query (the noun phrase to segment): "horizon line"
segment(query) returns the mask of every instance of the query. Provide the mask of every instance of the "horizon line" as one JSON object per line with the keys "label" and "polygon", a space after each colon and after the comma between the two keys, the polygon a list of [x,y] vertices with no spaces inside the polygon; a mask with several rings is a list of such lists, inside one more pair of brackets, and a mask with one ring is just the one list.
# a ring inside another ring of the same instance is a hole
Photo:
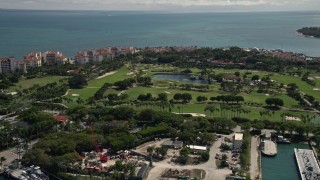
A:
{"label": "horizon line", "polygon": [[217,10],[210,11],[206,10],[190,10],[184,11],[176,10],[178,11],[172,10],[118,10],[107,9],[105,10],[97,9],[93,10],[85,9],[38,9],[10,8],[0,8],[0,12],[1,10],[16,11],[63,11],[93,11],[112,12],[138,12],[157,13],[248,13],[252,12],[257,13],[279,12],[320,12],[320,10],[273,10],[234,10],[236,11],[231,10],[229,11],[225,10],[221,11]]}

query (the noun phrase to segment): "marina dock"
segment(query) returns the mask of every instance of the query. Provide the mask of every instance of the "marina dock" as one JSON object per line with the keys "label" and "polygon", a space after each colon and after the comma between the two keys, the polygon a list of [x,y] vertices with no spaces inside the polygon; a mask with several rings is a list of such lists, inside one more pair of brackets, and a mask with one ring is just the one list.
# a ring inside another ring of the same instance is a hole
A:
{"label": "marina dock", "polygon": [[270,140],[264,140],[263,142],[262,140],[261,146],[261,150],[262,154],[269,156],[273,156],[277,154],[277,144],[274,142]]}
{"label": "marina dock", "polygon": [[299,172],[302,180],[319,180],[320,178],[320,169],[315,156],[312,150],[302,149],[298,149],[296,148],[294,149],[296,161],[299,168]]}

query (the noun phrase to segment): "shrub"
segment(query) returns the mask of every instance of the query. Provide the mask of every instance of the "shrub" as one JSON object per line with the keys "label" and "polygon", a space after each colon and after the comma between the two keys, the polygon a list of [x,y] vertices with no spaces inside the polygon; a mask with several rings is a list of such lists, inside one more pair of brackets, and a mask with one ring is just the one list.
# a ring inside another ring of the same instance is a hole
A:
{"label": "shrub", "polygon": [[204,161],[205,162],[209,160],[210,156],[209,152],[205,152],[201,153],[201,161]]}
{"label": "shrub", "polygon": [[152,135],[167,134],[169,131],[169,127],[167,126],[158,126],[156,127],[149,127],[140,131],[139,134],[143,137],[154,136]]}
{"label": "shrub", "polygon": [[226,151],[231,150],[231,146],[230,146],[226,144],[221,144],[220,148],[222,151]]}
{"label": "shrub", "polygon": [[239,124],[247,122],[250,122],[251,120],[247,118],[235,117],[233,117],[232,120]]}

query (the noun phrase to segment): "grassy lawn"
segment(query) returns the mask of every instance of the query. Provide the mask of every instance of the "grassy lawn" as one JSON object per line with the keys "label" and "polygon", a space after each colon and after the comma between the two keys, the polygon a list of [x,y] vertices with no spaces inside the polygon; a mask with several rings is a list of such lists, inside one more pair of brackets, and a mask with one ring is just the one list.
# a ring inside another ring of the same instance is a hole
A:
{"label": "grassy lawn", "polygon": [[[72,98],[76,98],[80,97],[80,98],[85,100],[93,96],[98,89],[105,83],[113,83],[117,81],[124,80],[122,79],[129,78],[127,75],[127,74],[129,71],[127,67],[122,67],[122,68],[118,70],[115,74],[110,75],[100,79],[95,79],[88,82],[88,86],[82,89],[74,89],[70,90],[67,97]],[[72,96],[72,94],[77,94],[80,96],[76,97]]]}
{"label": "grassy lawn", "polygon": [[198,96],[205,96],[209,99],[210,97],[220,95],[216,92],[201,92],[189,91],[177,89],[162,88],[148,87],[134,87],[136,88],[131,88],[126,92],[129,96],[130,101],[131,100],[135,100],[140,94],[144,94],[151,93],[153,97],[157,97],[159,93],[165,93],[168,95],[168,99],[172,99],[175,93],[189,93],[191,94],[193,99],[192,100],[191,102],[196,102],[197,95]]}
{"label": "grassy lawn", "polygon": [[284,107],[286,107],[290,108],[299,106],[298,102],[294,99],[284,94],[276,95],[268,95],[261,93],[253,92],[249,94],[245,93],[243,93],[237,94],[243,96],[245,100],[245,102],[253,103],[257,103],[261,104],[266,105],[265,100],[268,98],[281,98],[284,102]]}
{"label": "grassy lawn", "polygon": [[[305,82],[301,80],[301,77],[289,76],[272,76],[271,78],[279,83],[283,83],[285,84],[296,83],[299,88],[299,90],[305,93],[313,96],[317,99],[320,100],[320,91],[316,91],[312,89],[316,88],[312,86]],[[318,82],[317,87],[319,88],[320,84]]]}
{"label": "grassy lawn", "polygon": [[[262,111],[266,111],[266,109],[259,107],[252,107],[242,106],[244,110],[245,109],[251,111],[247,114],[241,114],[240,116],[244,118],[248,118],[252,120],[256,119],[259,120],[266,119],[272,121],[282,121],[281,114],[284,114],[282,113],[288,114],[299,117],[304,114],[304,115],[309,114],[310,116],[314,115],[311,113],[299,112],[295,112],[287,110],[284,110],[274,111],[274,115],[272,112],[270,116],[264,118],[260,116],[260,112]],[[193,104],[175,104],[173,108],[172,107],[172,112],[181,113],[199,113],[209,115],[204,111],[205,107],[209,105],[214,106],[220,109],[220,105],[218,104],[197,103],[191,103]],[[213,115],[215,117],[221,117],[221,113],[220,111],[216,111]],[[151,108],[149,107],[145,107],[145,106],[137,108],[136,106],[131,107],[139,110],[140,109]],[[153,107],[154,110],[162,110],[158,107]],[[318,120],[314,120],[315,122],[319,122],[320,124],[320,117],[319,115]],[[230,111],[227,112],[230,113]]]}
{"label": "grassy lawn", "polygon": [[[316,117],[310,121],[312,122],[310,123],[316,124],[314,125],[320,126],[320,115],[318,114],[314,116]],[[310,114],[311,116],[313,115],[311,114]]]}
{"label": "grassy lawn", "polygon": [[[82,99],[87,99],[93,96],[96,91],[98,91],[99,87],[85,87],[87,88],[79,89],[74,89],[70,90],[67,97],[72,98],[76,98],[80,97]],[[72,96],[72,94],[76,94],[80,96]]]}
{"label": "grassy lawn", "polygon": [[[225,73],[223,74],[234,75],[236,71],[237,72],[241,72],[240,73],[242,77],[245,73],[251,73],[253,74],[249,74],[246,76],[250,77],[254,75],[259,75],[261,77],[265,76],[271,73],[264,71],[245,70],[241,69],[227,69],[219,68],[215,68],[211,70],[214,72],[216,73],[214,74]],[[195,70],[195,68],[192,68],[192,71],[196,73],[196,72],[200,72],[200,70]]]}
{"label": "grassy lawn", "polygon": [[122,91],[119,91],[115,89],[107,89],[104,94],[104,96],[107,96],[109,94],[118,94]]}
{"label": "grassy lawn", "polygon": [[[214,84],[210,85],[212,92],[200,92],[175,89],[169,89],[170,84],[175,84],[179,85],[184,83],[180,82],[164,80],[153,79],[154,87],[136,87],[128,89],[125,93],[129,96],[128,100],[136,100],[140,94],[144,94],[151,93],[153,97],[157,97],[161,93],[165,93],[168,95],[168,99],[172,99],[175,93],[190,93],[193,98],[190,104],[176,104],[172,110],[173,112],[190,113],[200,113],[205,114],[204,110],[210,101],[210,97],[225,94],[229,94],[219,90],[220,86],[219,84]],[[78,104],[75,101],[78,97],[71,96],[74,94],[79,94],[79,97],[85,100],[92,96],[106,82],[111,83],[132,77],[127,75],[129,71],[128,67],[123,67],[114,74],[100,79],[92,80],[88,82],[88,86],[84,89],[70,90],[68,96],[75,100],[73,102],[67,105],[72,107]],[[237,94],[244,97],[246,103],[257,103],[265,106],[265,100],[270,97],[277,97],[283,99],[284,103],[284,107],[290,108],[299,107],[298,102],[292,98],[287,96],[284,91],[277,95],[267,95],[263,93],[258,93],[255,91],[249,94],[243,93]],[[301,81],[300,77],[273,75],[272,78],[278,82],[288,84],[294,82],[299,86],[300,90],[316,97],[320,98],[320,94],[313,90],[313,87],[302,81]],[[136,70],[145,70],[147,76],[151,76],[155,73],[160,71],[173,70],[180,73],[183,69],[173,67],[169,65],[137,65]],[[247,76],[258,75],[263,77],[271,73],[268,72],[260,71],[254,71],[235,69],[231,70],[217,69],[212,69],[217,73],[221,73],[234,74],[234,72],[239,71],[242,75],[248,72],[253,73]],[[242,107],[251,111],[247,114],[241,116],[253,119],[263,119],[260,115],[260,111],[265,111],[263,107],[245,106]],[[270,120],[281,121],[281,114],[286,113],[295,116],[300,116],[308,113],[300,112],[294,112],[287,110],[281,110],[273,112],[271,116],[266,118]],[[198,103],[196,100],[197,96],[206,96],[209,100],[204,103]],[[114,89],[108,89],[104,95],[113,94],[113,93],[117,94],[121,92]],[[192,68],[193,73],[199,73],[200,69]],[[215,116],[219,117],[221,112],[215,112]],[[219,104],[215,104],[213,105],[219,108]],[[133,107],[137,109],[146,107]],[[320,123],[320,116],[319,121]]]}
{"label": "grassy lawn", "polygon": [[[205,107],[209,105],[207,104],[195,104],[181,105],[176,104],[178,105],[175,105],[172,111],[174,112],[189,113],[199,113],[206,114],[204,110]],[[293,116],[301,117],[301,115],[305,115],[308,114],[312,115],[312,113],[299,112],[295,112],[286,110],[281,110],[277,111],[274,111],[274,116],[271,112],[271,116],[264,118],[273,121],[280,121],[282,120],[281,115],[283,113],[289,114]],[[260,120],[264,119],[260,116],[260,111],[264,111],[266,110],[262,108],[250,107],[243,107],[243,109],[249,110],[251,111],[247,114],[242,114],[241,117],[242,117],[248,118],[253,120],[255,119]],[[216,111],[218,112],[214,112],[214,117],[220,117],[220,111]],[[320,124],[320,117],[319,115],[318,120],[315,120],[315,122],[319,122]],[[219,105],[213,105],[215,106],[219,109]],[[179,111],[179,107],[180,105],[180,110]]]}
{"label": "grassy lawn", "polygon": [[[221,93],[215,90],[211,92],[199,92],[174,89],[165,88],[135,87],[136,88],[131,88],[126,92],[128,95],[130,100],[136,100],[137,98],[140,94],[145,94],[150,93],[154,96],[152,97],[157,97],[158,94],[163,93],[167,93],[169,99],[173,98],[174,94],[179,93],[189,93],[191,94],[193,98],[191,102],[195,103],[197,102],[196,100],[197,96],[206,96],[208,99],[208,103],[210,98],[211,97],[221,95]],[[266,96],[265,94],[253,92],[250,94],[243,93],[237,94],[243,96],[245,100],[245,102],[256,103],[262,104],[266,106],[265,101],[268,97],[276,97],[280,98],[284,100],[284,106],[290,108],[293,106],[298,106],[298,102],[284,94],[273,96]]]}
{"label": "grassy lawn", "polygon": [[88,82],[88,87],[100,87],[106,83],[112,83],[123,80],[131,77],[126,74],[130,71],[129,70],[125,65],[124,67],[120,68],[116,73],[105,77],[100,79],[95,79]]}
{"label": "grassy lawn", "polygon": [[[157,72],[170,71],[174,71],[178,73],[184,70],[185,70],[185,68],[181,68],[175,67],[171,65],[166,64],[162,65],[146,65],[140,64],[136,66],[137,68],[142,70],[143,69],[149,70],[149,74],[153,74]],[[220,68],[212,68],[207,70],[211,70],[216,74],[223,73],[232,75],[236,72],[240,72],[241,74],[242,75],[248,72],[252,73],[252,75],[248,75],[248,77],[254,75],[265,76],[271,73],[264,71],[245,70],[241,69],[229,69],[231,70]],[[194,74],[200,74],[201,70],[202,69],[194,68],[189,68],[192,72]]]}
{"label": "grassy lawn", "polygon": [[5,91],[9,92],[16,91],[18,89],[20,90],[29,88],[35,85],[38,85],[43,86],[47,84],[59,81],[61,79],[69,78],[66,76],[46,76],[48,77],[37,78],[21,80],[17,83],[16,82],[15,86],[11,86],[8,90]]}

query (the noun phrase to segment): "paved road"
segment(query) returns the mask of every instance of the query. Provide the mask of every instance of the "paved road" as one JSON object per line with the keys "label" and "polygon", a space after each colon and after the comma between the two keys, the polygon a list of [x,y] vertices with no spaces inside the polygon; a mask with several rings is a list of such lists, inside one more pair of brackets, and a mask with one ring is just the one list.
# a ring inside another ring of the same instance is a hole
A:
{"label": "paved road", "polygon": [[251,156],[250,161],[251,159],[250,166],[250,174],[251,178],[255,180],[257,176],[258,178],[260,173],[259,170],[259,164],[260,164],[259,160],[258,156],[259,158],[259,151],[258,149],[259,141],[258,137],[252,137],[251,142]]}

